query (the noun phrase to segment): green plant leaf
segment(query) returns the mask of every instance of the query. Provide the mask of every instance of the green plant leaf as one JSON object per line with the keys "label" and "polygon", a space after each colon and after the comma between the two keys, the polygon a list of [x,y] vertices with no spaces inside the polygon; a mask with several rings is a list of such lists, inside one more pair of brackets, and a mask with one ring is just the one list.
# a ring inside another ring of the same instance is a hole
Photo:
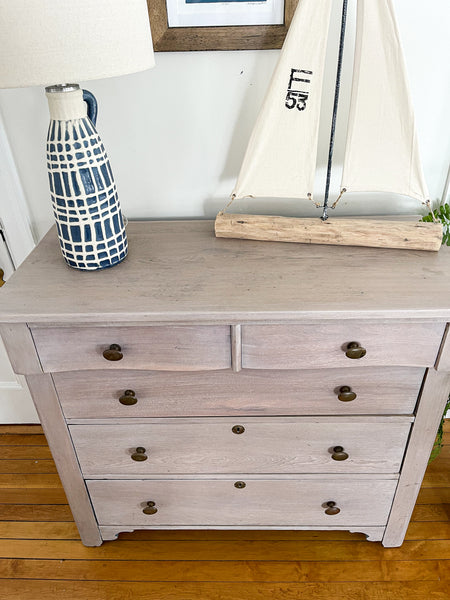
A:
{"label": "green plant leaf", "polygon": [[443,237],[442,244],[450,246],[450,205],[444,203],[439,206],[434,210],[422,218],[422,221],[427,222],[432,222],[438,220],[442,223],[443,227]]}
{"label": "green plant leaf", "polygon": [[445,406],[443,414],[438,430],[434,444],[428,463],[431,463],[439,454],[442,448],[443,444],[443,435],[444,431],[443,430],[446,413],[450,410],[450,394]]}

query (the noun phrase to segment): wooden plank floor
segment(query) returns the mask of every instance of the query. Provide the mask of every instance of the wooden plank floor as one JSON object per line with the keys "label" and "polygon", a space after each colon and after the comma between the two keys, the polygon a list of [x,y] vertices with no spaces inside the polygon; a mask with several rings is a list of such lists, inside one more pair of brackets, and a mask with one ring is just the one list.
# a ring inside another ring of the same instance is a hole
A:
{"label": "wooden plank floor", "polygon": [[119,541],[107,542],[98,548],[86,548],[81,543],[44,436],[39,426],[0,426],[0,600],[54,600],[67,597],[73,600],[200,600],[331,600],[448,600],[450,592],[450,427],[447,422],[444,448],[440,456],[428,469],[404,544],[401,548],[384,549],[380,543],[367,542],[364,535],[344,532],[244,531],[145,531],[121,534]]}

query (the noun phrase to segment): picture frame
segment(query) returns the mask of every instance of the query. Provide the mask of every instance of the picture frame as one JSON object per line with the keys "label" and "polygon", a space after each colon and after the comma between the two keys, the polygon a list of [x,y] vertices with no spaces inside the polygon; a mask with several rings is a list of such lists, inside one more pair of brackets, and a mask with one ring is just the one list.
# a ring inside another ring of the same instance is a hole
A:
{"label": "picture frame", "polygon": [[275,25],[284,23],[284,6],[285,0],[166,0],[168,23],[169,27],[181,27],[230,26]]}
{"label": "picture frame", "polygon": [[198,51],[213,50],[245,50],[281,48],[295,10],[298,0],[285,0],[284,9],[284,23],[280,25],[243,25],[219,26],[169,27],[168,21],[166,0],[147,0],[154,48],[156,52]]}

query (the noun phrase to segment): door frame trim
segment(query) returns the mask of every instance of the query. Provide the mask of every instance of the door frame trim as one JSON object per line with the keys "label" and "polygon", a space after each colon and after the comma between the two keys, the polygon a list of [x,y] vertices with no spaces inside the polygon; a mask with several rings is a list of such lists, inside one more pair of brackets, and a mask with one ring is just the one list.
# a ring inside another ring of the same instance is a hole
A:
{"label": "door frame trim", "polygon": [[16,269],[36,245],[35,238],[31,223],[31,217],[7,135],[2,114],[0,114],[0,222],[13,263]]}

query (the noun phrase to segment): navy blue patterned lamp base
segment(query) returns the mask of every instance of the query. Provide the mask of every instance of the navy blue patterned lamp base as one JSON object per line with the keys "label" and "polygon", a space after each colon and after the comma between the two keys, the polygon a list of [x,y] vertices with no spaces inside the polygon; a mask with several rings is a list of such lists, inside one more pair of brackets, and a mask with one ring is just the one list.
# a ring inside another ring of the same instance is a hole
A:
{"label": "navy blue patterned lamp base", "polygon": [[68,265],[80,270],[96,270],[110,267],[120,262],[126,257],[128,249],[124,221],[112,172],[103,144],[95,127],[97,107],[95,99],[90,92],[80,90],[77,84],[46,88],[51,118],[47,142],[47,156],[51,196],[62,253]]}

